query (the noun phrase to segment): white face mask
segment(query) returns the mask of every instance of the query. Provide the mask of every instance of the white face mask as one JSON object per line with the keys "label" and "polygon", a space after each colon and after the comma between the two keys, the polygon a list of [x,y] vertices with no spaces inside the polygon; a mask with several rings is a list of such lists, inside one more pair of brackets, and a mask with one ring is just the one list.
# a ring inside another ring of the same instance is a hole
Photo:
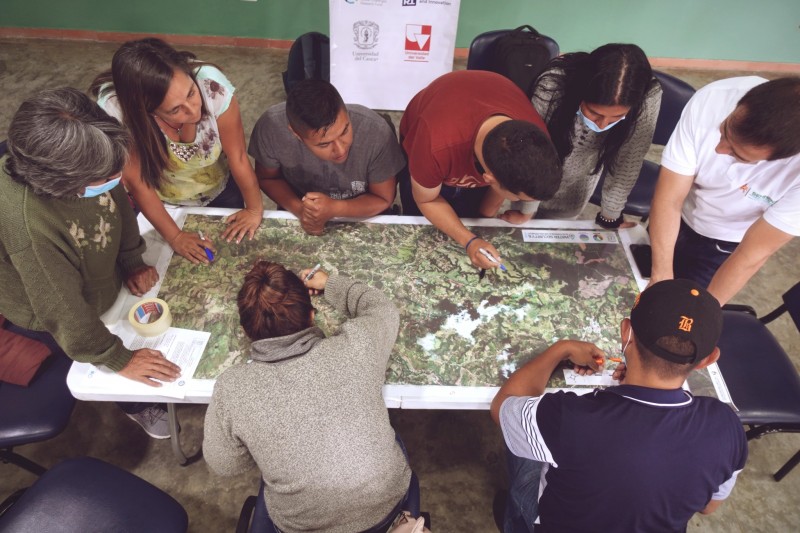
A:
{"label": "white face mask", "polygon": [[85,188],[85,192],[81,195],[84,198],[90,198],[98,196],[112,189],[117,186],[120,182],[122,176],[120,176],[101,185],[93,186],[90,185]]}
{"label": "white face mask", "polygon": [[627,117],[623,117],[615,122],[609,124],[605,127],[601,128],[583,114],[580,106],[576,114],[580,116],[585,126],[594,132],[599,133],[607,131],[625,119]]}

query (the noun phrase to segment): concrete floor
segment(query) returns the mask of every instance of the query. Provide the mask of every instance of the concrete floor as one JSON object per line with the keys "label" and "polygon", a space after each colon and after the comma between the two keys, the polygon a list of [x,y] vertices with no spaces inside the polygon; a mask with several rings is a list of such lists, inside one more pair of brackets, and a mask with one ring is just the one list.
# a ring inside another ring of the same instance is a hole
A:
{"label": "concrete floor", "polygon": [[[254,471],[236,478],[221,478],[211,473],[202,459],[186,467],[177,466],[168,441],[151,440],[113,404],[95,402],[78,402],[69,426],[62,435],[47,442],[20,447],[17,451],[49,468],[63,459],[83,455],[98,457],[137,474],[174,496],[188,511],[192,533],[233,531],[243,499],[257,491],[258,473]],[[506,483],[500,434],[485,411],[391,411],[392,422],[407,444],[412,466],[420,478],[423,510],[431,512],[435,532],[495,532],[491,508],[493,494]],[[768,435],[750,444],[750,459],[731,497],[716,514],[706,517],[698,515],[688,525],[691,532],[799,531],[800,527],[800,467],[778,484],[770,476],[800,448],[800,435]],[[66,85],[85,90],[97,73],[108,68],[117,44],[73,41],[0,39],[0,133],[3,139],[12,115],[24,98],[38,90]],[[287,51],[238,48],[191,46],[200,58],[220,65],[237,88],[247,138],[261,112],[284,97],[281,75],[286,63]],[[800,278],[797,261],[800,251],[800,240],[795,239],[767,263],[733,301],[753,305],[760,315],[778,305],[781,294]],[[180,406],[183,446],[196,451],[201,444],[204,406]],[[800,369],[800,336],[787,316],[769,326]],[[17,489],[30,485],[35,477],[12,465],[0,465],[0,501]],[[736,72],[669,70],[697,87],[719,78],[743,74]],[[591,205],[583,216],[594,218]],[[401,113],[392,113],[397,123]]]}

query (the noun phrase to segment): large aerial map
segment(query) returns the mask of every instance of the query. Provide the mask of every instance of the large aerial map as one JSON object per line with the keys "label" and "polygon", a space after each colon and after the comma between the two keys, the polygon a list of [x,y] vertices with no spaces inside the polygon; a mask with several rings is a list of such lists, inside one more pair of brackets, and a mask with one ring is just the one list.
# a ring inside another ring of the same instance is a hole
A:
{"label": "large aerial map", "polygon": [[[392,297],[401,313],[400,331],[387,375],[387,384],[498,386],[520,366],[558,339],[566,337],[594,342],[611,356],[619,355],[618,333],[620,320],[627,315],[638,291],[624,251],[614,232],[581,231],[577,242],[525,242],[522,229],[515,227],[471,227],[475,233],[491,242],[501,254],[508,271],[488,271],[482,279],[461,248],[440,231],[428,224],[344,222],[329,224],[323,237],[307,236],[293,218],[264,219],[255,239],[237,244],[215,239],[218,253],[212,266],[193,265],[177,255],[172,258],[158,294],[170,304],[174,326],[211,332],[211,338],[194,378],[213,379],[230,365],[247,360],[248,341],[238,323],[236,296],[245,274],[257,259],[278,261],[296,272],[320,263],[327,272],[344,274],[380,289]],[[188,215],[183,228],[188,231],[200,231],[209,236],[219,235],[224,223],[221,216]],[[320,298],[315,296],[318,324],[328,334],[333,334],[343,318]],[[562,372],[555,372],[549,387],[568,387]],[[526,239],[537,237],[529,231]]]}

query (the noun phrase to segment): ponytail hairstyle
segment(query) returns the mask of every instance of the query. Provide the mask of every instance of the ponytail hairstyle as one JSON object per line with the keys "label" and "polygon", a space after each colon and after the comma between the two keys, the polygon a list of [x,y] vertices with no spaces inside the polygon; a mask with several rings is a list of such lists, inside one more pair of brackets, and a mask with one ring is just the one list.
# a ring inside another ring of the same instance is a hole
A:
{"label": "ponytail hairstyle", "polygon": [[609,106],[626,106],[631,107],[625,119],[606,133],[593,172],[597,173],[604,167],[613,174],[618,151],[632,135],[648,94],[659,83],[654,77],[648,60],[641,48],[632,44],[606,44],[589,53],[582,52],[566,54],[552,60],[540,79],[555,87],[554,91],[561,94],[555,98],[555,107],[548,124],[548,129],[562,164],[573,149],[573,134],[576,115],[581,102]]}
{"label": "ponytail hairstyle", "polygon": [[[199,67],[208,63],[196,61],[193,52],[178,51],[160,39],[148,38],[142,40],[125,42],[113,56],[111,70],[101,74],[91,83],[90,92],[96,97],[115,92],[123,115],[123,122],[132,135],[140,163],[142,180],[150,187],[156,189],[163,183],[163,170],[171,168],[166,140],[153,116],[154,111],[162,104],[176,70],[181,71],[196,82],[194,71]],[[202,112],[204,117],[207,112],[203,103]]]}

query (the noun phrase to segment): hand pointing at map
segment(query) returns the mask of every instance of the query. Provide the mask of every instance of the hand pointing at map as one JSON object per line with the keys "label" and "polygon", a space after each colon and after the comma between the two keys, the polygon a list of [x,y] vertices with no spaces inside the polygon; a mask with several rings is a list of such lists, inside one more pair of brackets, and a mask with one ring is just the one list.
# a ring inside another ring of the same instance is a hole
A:
{"label": "hand pointing at map", "polygon": [[492,244],[478,237],[474,237],[467,244],[465,248],[468,256],[471,262],[475,267],[483,269],[497,268],[501,266],[502,260],[499,253]]}

